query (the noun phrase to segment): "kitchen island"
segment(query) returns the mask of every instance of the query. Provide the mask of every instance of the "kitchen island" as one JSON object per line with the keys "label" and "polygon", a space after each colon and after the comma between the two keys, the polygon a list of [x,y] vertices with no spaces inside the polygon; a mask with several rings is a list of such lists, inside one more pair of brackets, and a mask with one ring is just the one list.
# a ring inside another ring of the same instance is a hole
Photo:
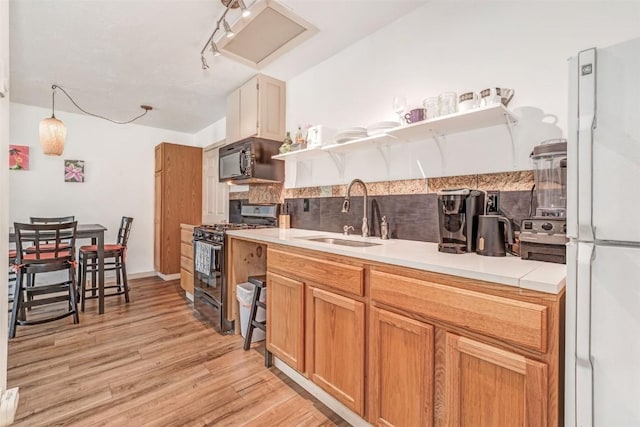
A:
{"label": "kitchen island", "polygon": [[[398,425],[459,425],[482,419],[493,425],[556,425],[562,418],[562,361],[565,265],[520,260],[516,257],[491,258],[472,254],[457,255],[437,252],[437,244],[402,240],[385,240],[298,229],[263,229],[229,232],[231,257],[240,267],[234,280],[245,280],[244,271],[267,271],[267,347],[276,357],[276,365],[353,424]],[[259,252],[262,256],[245,256]]]}

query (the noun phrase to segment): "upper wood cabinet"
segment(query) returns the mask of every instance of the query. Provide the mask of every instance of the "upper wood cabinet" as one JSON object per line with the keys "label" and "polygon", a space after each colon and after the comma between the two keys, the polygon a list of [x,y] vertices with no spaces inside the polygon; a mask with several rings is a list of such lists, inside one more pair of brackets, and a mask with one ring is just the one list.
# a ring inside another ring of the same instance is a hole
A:
{"label": "upper wood cabinet", "polygon": [[285,101],[285,82],[264,75],[258,74],[227,96],[226,137],[226,142],[230,143],[253,136],[273,140],[282,141],[285,136]]}
{"label": "upper wood cabinet", "polygon": [[159,272],[165,275],[180,274],[181,256],[181,237],[180,224],[200,224],[202,213],[202,148],[168,143],[164,142],[156,147],[155,155],[156,161],[154,204],[154,268]]}

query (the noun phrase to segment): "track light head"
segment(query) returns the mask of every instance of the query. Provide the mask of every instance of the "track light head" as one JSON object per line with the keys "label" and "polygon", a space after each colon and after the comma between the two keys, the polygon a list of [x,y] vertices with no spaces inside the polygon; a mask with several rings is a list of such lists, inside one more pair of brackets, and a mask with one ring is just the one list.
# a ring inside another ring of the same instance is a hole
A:
{"label": "track light head", "polygon": [[202,67],[203,70],[207,70],[209,67],[207,63],[206,59],[203,54],[201,57]]}
{"label": "track light head", "polygon": [[215,43],[216,42],[211,41],[210,46],[211,44],[211,49],[214,57],[220,56],[221,52],[220,51]]}
{"label": "track light head", "polygon": [[225,18],[223,21],[223,25],[226,35],[227,38],[232,38],[235,34],[232,30]]}
{"label": "track light head", "polygon": [[251,12],[247,7],[244,1],[245,0],[237,0],[237,3],[242,11],[242,17],[247,17],[251,15]]}

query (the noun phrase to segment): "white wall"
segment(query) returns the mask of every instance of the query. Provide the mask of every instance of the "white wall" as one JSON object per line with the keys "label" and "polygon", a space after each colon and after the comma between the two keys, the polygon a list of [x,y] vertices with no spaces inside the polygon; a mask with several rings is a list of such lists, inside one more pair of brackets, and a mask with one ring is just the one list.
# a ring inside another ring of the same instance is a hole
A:
{"label": "white wall", "polygon": [[[0,212],[0,253],[6,254],[8,250],[8,230],[9,224],[8,217],[9,211],[8,206],[9,196],[8,157],[10,109],[10,93],[7,93],[4,98],[0,98],[0,166]],[[0,313],[4,313],[0,318],[0,394],[5,393],[7,382],[7,358],[8,322],[7,315],[8,305],[7,292],[0,292]],[[9,1],[0,1],[0,86],[2,77],[9,79]],[[8,283],[7,270],[4,266],[0,271],[0,283],[4,284]]]}
{"label": "white wall", "polygon": [[[163,141],[195,146],[194,135],[136,125],[119,125],[84,115],[56,111],[56,117],[63,121],[67,128],[67,142],[62,156],[46,156],[42,154],[39,143],[38,129],[40,120],[51,115],[51,110],[11,103],[11,144],[30,145],[30,171],[10,171],[10,220],[29,222],[29,216],[55,216],[74,215],[79,223],[101,223],[109,229],[104,238],[106,242],[115,241],[121,216],[132,216],[134,220],[129,242],[127,265],[129,274],[153,272],[154,147]],[[63,169],[65,159],[85,160],[85,183],[65,183]]]}
{"label": "white wall", "polygon": [[511,147],[506,127],[502,126],[448,136],[444,143],[446,163],[443,167],[436,145],[430,139],[389,149],[390,166],[388,171],[382,156],[373,149],[347,156],[344,177],[339,176],[335,165],[328,155],[322,160],[287,163],[286,187],[337,184],[357,177],[370,181],[530,169],[529,154],[532,147],[548,137],[566,136],[568,76],[567,58],[581,50],[595,46],[602,47],[640,35],[640,2],[504,2],[482,1],[477,2],[433,2],[400,19],[287,82],[287,126],[292,132],[300,124],[322,124],[339,129],[354,126],[365,126],[376,121],[393,119],[392,102],[394,95],[405,95],[412,108],[420,106],[424,98],[446,91],[478,91],[491,85],[514,88],[516,93],[509,107],[521,120],[515,129],[516,165],[511,160]]}
{"label": "white wall", "polygon": [[194,139],[195,145],[205,148],[210,145],[218,142],[226,137],[226,118],[224,118],[215,122],[209,126],[194,134]]}

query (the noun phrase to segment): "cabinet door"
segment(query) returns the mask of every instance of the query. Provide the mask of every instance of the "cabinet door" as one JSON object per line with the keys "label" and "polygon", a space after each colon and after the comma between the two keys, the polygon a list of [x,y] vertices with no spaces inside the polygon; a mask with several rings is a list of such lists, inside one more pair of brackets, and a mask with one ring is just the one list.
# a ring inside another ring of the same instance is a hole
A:
{"label": "cabinet door", "polygon": [[312,287],[308,288],[307,304],[307,347],[307,372],[311,380],[360,416],[364,416],[364,354],[365,330],[364,303],[329,292]]}
{"label": "cabinet door", "polygon": [[372,423],[378,426],[433,426],[433,396],[434,330],[432,326],[374,307],[372,311],[370,356],[371,374],[370,386],[372,401]]}
{"label": "cabinet door", "polygon": [[228,220],[229,195],[229,185],[219,182],[219,156],[218,147],[207,150],[203,152],[203,213],[202,217],[203,223],[212,224],[224,222]]}
{"label": "cabinet door", "polygon": [[240,87],[240,114],[239,139],[243,139],[257,134],[258,130],[258,77],[256,76]]}
{"label": "cabinet door", "polygon": [[547,426],[547,364],[534,361],[520,355],[497,348],[474,340],[447,333],[445,338],[444,413],[446,426]]}
{"label": "cabinet door", "polygon": [[304,283],[268,272],[267,277],[268,296],[267,301],[267,348],[281,360],[300,372],[304,371]]}
{"label": "cabinet door", "polygon": [[154,269],[157,271],[162,271],[163,264],[162,259],[162,182],[162,172],[156,172],[155,175],[154,200]]}
{"label": "cabinet door", "polygon": [[229,143],[234,142],[240,139],[240,89],[237,89],[228,95],[226,101],[227,112],[226,119],[226,142]]}
{"label": "cabinet door", "polygon": [[258,79],[259,84],[258,97],[258,127],[257,132],[259,137],[280,141],[284,139],[286,131],[285,128],[285,82],[262,75]]}
{"label": "cabinet door", "polygon": [[186,270],[181,268],[181,275],[180,280],[181,288],[186,292],[187,292],[192,295],[194,294],[194,281],[193,274],[190,272]]}

